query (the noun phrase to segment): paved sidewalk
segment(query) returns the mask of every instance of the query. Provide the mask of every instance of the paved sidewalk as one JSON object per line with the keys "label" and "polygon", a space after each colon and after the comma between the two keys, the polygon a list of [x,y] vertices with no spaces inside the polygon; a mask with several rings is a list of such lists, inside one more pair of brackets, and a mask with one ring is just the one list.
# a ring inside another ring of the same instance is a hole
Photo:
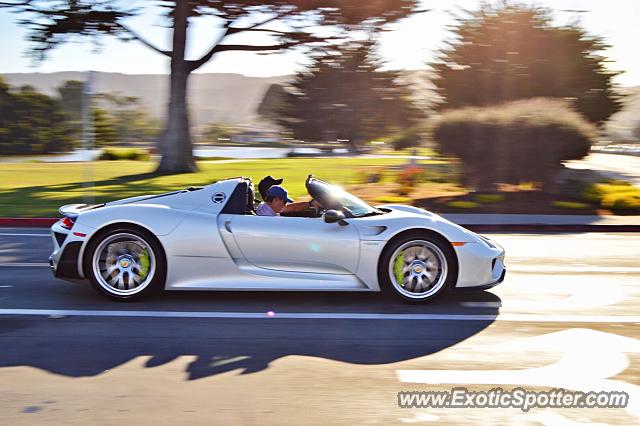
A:
{"label": "paved sidewalk", "polygon": [[491,231],[496,230],[503,231],[557,231],[580,232],[595,232],[599,231],[608,232],[640,232],[640,216],[606,216],[584,215],[537,215],[515,214],[442,214],[442,216],[453,222],[478,231]]}
{"label": "paved sidewalk", "polygon": [[511,224],[560,225],[640,225],[640,216],[608,216],[586,215],[540,215],[518,214],[452,214],[444,213],[442,216],[456,223],[462,224],[489,225]]}

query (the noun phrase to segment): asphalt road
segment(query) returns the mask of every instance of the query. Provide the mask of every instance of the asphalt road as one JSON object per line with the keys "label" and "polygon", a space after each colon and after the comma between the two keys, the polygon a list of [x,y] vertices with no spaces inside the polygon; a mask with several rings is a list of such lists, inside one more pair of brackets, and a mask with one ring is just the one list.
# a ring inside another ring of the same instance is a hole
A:
{"label": "asphalt road", "polygon": [[[489,291],[459,292],[425,306],[408,305],[376,294],[312,293],[165,293],[145,302],[115,303],[102,298],[90,288],[53,279],[45,262],[51,249],[46,230],[0,229],[0,424],[8,424],[318,424],[457,424],[464,422],[491,424],[637,424],[640,417],[640,234],[606,234],[492,235],[506,248],[508,272],[505,283]],[[516,408],[398,408],[397,392],[446,390],[463,385],[475,390],[523,388],[536,391],[560,387],[573,390],[624,391],[631,397],[628,408],[536,408],[526,412]]]}

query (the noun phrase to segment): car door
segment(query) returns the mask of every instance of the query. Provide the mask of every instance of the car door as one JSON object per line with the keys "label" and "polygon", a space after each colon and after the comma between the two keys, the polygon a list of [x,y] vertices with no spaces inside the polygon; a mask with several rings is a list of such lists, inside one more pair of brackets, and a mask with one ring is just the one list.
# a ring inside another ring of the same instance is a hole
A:
{"label": "car door", "polygon": [[351,274],[356,271],[359,258],[359,236],[356,227],[352,225],[341,226],[337,223],[327,223],[321,218],[239,215],[226,215],[222,219],[225,230],[231,233],[242,254],[247,261],[256,266],[269,269],[296,272]]}

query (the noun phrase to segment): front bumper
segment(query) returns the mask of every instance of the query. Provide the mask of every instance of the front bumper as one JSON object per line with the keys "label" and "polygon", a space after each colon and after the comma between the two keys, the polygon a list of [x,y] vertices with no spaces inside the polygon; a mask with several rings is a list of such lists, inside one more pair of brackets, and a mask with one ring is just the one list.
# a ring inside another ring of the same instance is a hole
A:
{"label": "front bumper", "polygon": [[471,290],[475,291],[480,290],[486,290],[494,287],[503,282],[505,278],[506,274],[506,268],[505,268],[497,281],[490,283],[482,285],[475,286],[457,287],[455,289],[456,291]]}
{"label": "front bumper", "polygon": [[472,288],[477,289],[490,288],[503,282],[506,274],[506,268],[504,263],[505,253],[504,249],[491,240],[483,239],[484,240],[476,243],[466,243],[464,246],[456,247],[456,253],[458,257],[459,270],[456,288]]}

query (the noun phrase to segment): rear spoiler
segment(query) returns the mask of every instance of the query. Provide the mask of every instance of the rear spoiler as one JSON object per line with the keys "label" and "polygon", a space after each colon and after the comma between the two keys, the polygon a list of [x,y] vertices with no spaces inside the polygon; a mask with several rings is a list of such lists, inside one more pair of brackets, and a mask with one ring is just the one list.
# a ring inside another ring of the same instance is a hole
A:
{"label": "rear spoiler", "polygon": [[104,206],[106,204],[68,204],[70,205],[65,205],[59,208],[59,212],[64,216],[69,218],[74,219],[81,213],[85,211],[97,208]]}

